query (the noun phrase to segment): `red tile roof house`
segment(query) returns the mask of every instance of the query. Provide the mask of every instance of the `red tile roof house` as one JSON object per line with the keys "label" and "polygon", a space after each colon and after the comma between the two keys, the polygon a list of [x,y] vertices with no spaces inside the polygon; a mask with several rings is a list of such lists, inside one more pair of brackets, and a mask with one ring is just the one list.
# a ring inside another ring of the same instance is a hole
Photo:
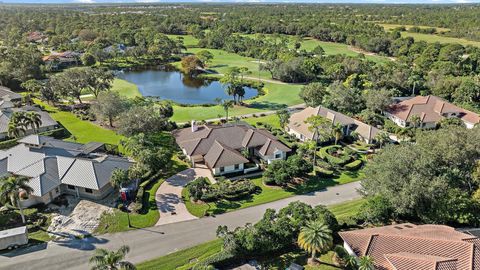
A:
{"label": "red tile roof house", "polygon": [[344,134],[349,135],[353,132],[357,133],[359,137],[367,143],[371,143],[374,141],[375,137],[380,131],[379,129],[343,114],[326,108],[321,106],[316,107],[308,107],[301,111],[293,114],[290,117],[289,122],[285,129],[290,134],[302,141],[313,140],[316,136],[313,132],[309,130],[309,125],[304,122],[310,117],[314,115],[321,116],[328,119],[334,124],[339,124],[343,126],[344,130],[343,129]]}
{"label": "red tile roof house", "polygon": [[406,223],[395,225],[342,232],[339,233],[344,242],[344,246],[351,255],[358,256],[369,256],[373,258],[375,269],[386,270],[476,270],[480,269],[480,239],[475,236],[457,231],[452,227],[441,225],[417,225]]}
{"label": "red tile roof house", "polygon": [[198,164],[204,164],[211,169],[213,176],[222,175],[230,173],[247,173],[250,169],[245,169],[245,165],[251,161],[242,154],[243,151],[248,151],[250,157],[255,157],[269,163],[275,160],[286,158],[287,154],[292,150],[282,143],[274,136],[264,129],[256,129],[244,123],[229,124],[221,125],[196,125],[192,120],[192,126],[188,128],[178,129],[173,132],[176,141],[184,153],[194,166]]}
{"label": "red tile roof house", "polygon": [[410,99],[407,99],[393,105],[387,110],[384,113],[387,117],[401,127],[406,127],[413,126],[411,120],[414,115],[419,116],[421,121],[420,126],[422,128],[435,128],[437,123],[444,118],[459,118],[464,122],[467,128],[473,128],[476,124],[480,123],[480,116],[475,113],[456,106],[436,96],[417,96]]}

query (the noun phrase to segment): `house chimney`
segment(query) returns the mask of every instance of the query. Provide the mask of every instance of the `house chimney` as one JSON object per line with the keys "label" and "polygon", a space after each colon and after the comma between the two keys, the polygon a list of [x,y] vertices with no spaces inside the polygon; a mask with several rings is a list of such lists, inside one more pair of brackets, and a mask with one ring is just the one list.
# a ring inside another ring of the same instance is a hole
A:
{"label": "house chimney", "polygon": [[198,126],[196,124],[195,120],[192,120],[191,123],[191,130],[192,132],[196,132],[198,130]]}

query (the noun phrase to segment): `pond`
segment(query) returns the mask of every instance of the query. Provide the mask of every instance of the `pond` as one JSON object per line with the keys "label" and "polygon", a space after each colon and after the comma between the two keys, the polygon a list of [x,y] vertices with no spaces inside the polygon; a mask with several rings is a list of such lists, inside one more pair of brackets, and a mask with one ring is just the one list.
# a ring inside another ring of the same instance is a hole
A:
{"label": "pond", "polygon": [[[178,71],[154,70],[147,70],[145,71],[126,71],[120,74],[119,77],[137,85],[140,92],[143,96],[156,97],[182,104],[214,104],[216,98],[225,99],[232,99],[232,96],[226,95],[224,86],[219,82],[186,76],[182,73]],[[245,87],[245,93],[244,100],[257,96],[257,90],[249,87]]]}

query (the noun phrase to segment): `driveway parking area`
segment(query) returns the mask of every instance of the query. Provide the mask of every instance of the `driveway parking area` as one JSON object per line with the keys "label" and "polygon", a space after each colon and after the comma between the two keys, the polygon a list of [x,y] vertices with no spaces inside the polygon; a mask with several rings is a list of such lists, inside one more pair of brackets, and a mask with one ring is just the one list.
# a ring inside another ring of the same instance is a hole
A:
{"label": "driveway parking area", "polygon": [[182,200],[181,192],[187,183],[199,177],[207,177],[212,180],[213,178],[209,169],[205,167],[198,167],[196,168],[189,168],[167,179],[159,188],[156,193],[156,200],[157,206],[160,212],[160,217],[156,225],[161,225],[196,219],[198,218],[190,214]]}

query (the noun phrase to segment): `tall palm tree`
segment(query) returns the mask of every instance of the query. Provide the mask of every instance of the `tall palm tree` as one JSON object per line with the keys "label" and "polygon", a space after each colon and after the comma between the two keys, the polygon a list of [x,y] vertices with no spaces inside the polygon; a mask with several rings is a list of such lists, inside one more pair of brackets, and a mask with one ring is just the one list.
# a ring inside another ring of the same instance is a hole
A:
{"label": "tall palm tree", "polygon": [[301,228],[298,238],[297,242],[300,247],[301,248],[312,254],[311,262],[315,261],[317,252],[322,253],[326,252],[332,245],[333,241],[332,232],[327,225],[320,221],[309,221],[306,226]]}
{"label": "tall palm tree", "polygon": [[222,100],[218,98],[217,98],[214,100],[218,103],[217,104],[221,105],[225,112],[226,117],[225,115],[226,122],[228,122],[228,113],[229,109],[234,107],[234,103],[232,101],[228,100]]}
{"label": "tall palm tree", "polygon": [[21,126],[20,124],[13,121],[10,121],[8,125],[8,127],[7,132],[9,137],[17,138],[19,137],[27,131],[25,129],[22,124]]}
{"label": "tall palm tree", "polygon": [[372,257],[368,256],[361,256],[358,262],[358,270],[374,270],[374,261]]}
{"label": "tall palm tree", "polygon": [[33,190],[28,184],[29,178],[22,176],[8,175],[0,178],[0,200],[5,204],[9,198],[11,204],[19,209],[23,224],[27,223],[26,222],[22,206],[20,202],[20,195],[22,191],[27,194],[32,194]]}
{"label": "tall palm tree", "polygon": [[305,123],[309,125],[308,126],[309,131],[313,132],[314,136],[313,136],[315,144],[313,163],[313,170],[314,176],[316,173],[315,167],[316,165],[316,149],[318,145],[320,137],[321,139],[325,138],[329,133],[326,129],[327,125],[331,122],[327,119],[321,116],[314,115],[309,117],[305,120]]}
{"label": "tall palm tree", "polygon": [[42,122],[40,114],[37,113],[32,111],[33,112],[28,112],[25,116],[26,123],[31,127],[34,133],[36,133],[37,129],[42,125]]}
{"label": "tall palm tree", "polygon": [[332,126],[332,132],[335,139],[335,145],[337,145],[338,141],[341,140],[344,134],[343,131],[344,130],[342,125],[339,123],[337,123]]}
{"label": "tall palm tree", "polygon": [[124,261],[126,254],[130,251],[129,247],[124,245],[120,247],[120,249],[116,251],[111,251],[104,249],[97,249],[94,254],[90,259],[90,263],[95,264],[91,269],[94,270],[134,270],[137,268],[133,264],[127,261]]}

